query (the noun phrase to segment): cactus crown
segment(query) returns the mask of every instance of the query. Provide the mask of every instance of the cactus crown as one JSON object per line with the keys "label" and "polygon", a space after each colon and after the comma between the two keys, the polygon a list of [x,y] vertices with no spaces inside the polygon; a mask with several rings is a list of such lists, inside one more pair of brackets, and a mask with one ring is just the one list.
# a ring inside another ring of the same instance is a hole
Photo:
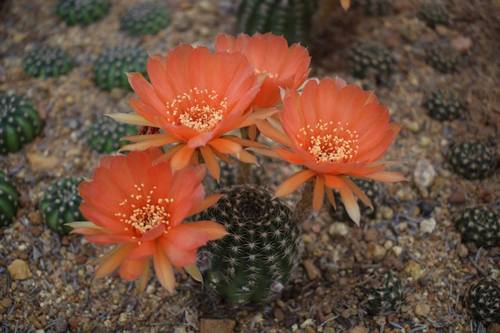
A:
{"label": "cactus crown", "polygon": [[87,133],[88,143],[92,149],[100,153],[111,153],[116,151],[127,142],[122,140],[123,137],[137,134],[137,127],[131,125],[120,123],[106,116],[101,116],[92,124]]}
{"label": "cactus crown", "polygon": [[134,36],[153,35],[157,33],[168,26],[170,21],[166,8],[154,2],[146,2],[131,6],[121,19],[121,29],[130,35]]}
{"label": "cactus crown", "polygon": [[461,234],[464,241],[469,242],[473,242],[480,247],[491,247],[500,245],[500,220],[495,212],[485,207],[473,207],[465,210],[455,221],[456,227]]}
{"label": "cactus crown", "polygon": [[500,288],[498,282],[491,279],[483,278],[473,284],[468,293],[467,298],[467,304],[473,317],[485,324],[496,323],[500,323]]}
{"label": "cactus crown", "polygon": [[110,4],[108,0],[59,0],[56,7],[56,14],[69,25],[72,26],[78,24],[83,25],[87,25],[98,20],[103,17],[109,12]]}
{"label": "cactus crown", "polygon": [[349,67],[351,67],[352,75],[360,79],[372,77],[377,84],[382,84],[389,79],[392,74],[395,60],[390,51],[382,45],[370,42],[366,42],[358,45],[352,48],[348,56]]}
{"label": "cactus crown", "polygon": [[464,102],[459,98],[457,94],[449,91],[440,91],[433,91],[430,96],[427,97],[423,104],[424,108],[428,111],[429,116],[437,120],[442,121],[448,121],[456,119],[463,115],[466,111],[466,106]]}
{"label": "cactus crown", "polygon": [[371,314],[387,313],[395,311],[398,309],[402,302],[403,296],[403,290],[402,283],[392,271],[387,271],[382,276],[376,277],[371,280],[372,286],[366,289],[366,310]]}
{"label": "cactus crown", "polygon": [[452,144],[447,156],[452,170],[463,177],[470,180],[483,179],[489,176],[495,169],[497,164],[497,160],[493,149],[480,141],[464,141],[466,142]]}
{"label": "cactus crown", "polygon": [[454,49],[448,46],[444,46],[436,45],[437,46],[432,46],[426,50],[425,55],[425,59],[426,63],[438,71],[445,74],[457,72],[459,67],[460,61],[460,54]]}
{"label": "cactus crown", "polygon": [[78,191],[78,186],[82,180],[82,178],[76,177],[69,177],[58,180],[51,184],[44,194],[40,202],[39,206],[46,224],[52,230],[61,235],[65,235],[71,231],[70,227],[65,225],[66,223],[84,220],[79,208],[82,201]]}
{"label": "cactus crown", "polygon": [[433,4],[429,3],[421,6],[417,13],[417,17],[425,23],[429,28],[434,28],[438,25],[450,25],[450,18],[448,12],[445,7],[439,4]]}
{"label": "cactus crown", "polygon": [[280,201],[272,196],[271,192],[264,188],[260,188],[247,185],[238,185],[222,190],[223,195],[218,203],[201,214],[201,219],[209,219],[224,224],[230,235],[220,240],[209,243],[200,253],[202,270],[208,288],[232,303],[242,304],[251,302],[256,303],[264,301],[280,290],[289,278],[297,254],[298,230],[290,209]]}
{"label": "cactus crown", "polygon": [[144,49],[137,47],[130,47],[125,46],[121,47],[110,48],[103,51],[94,63],[93,69],[94,75],[94,80],[97,86],[105,91],[109,91],[114,88],[131,89],[128,80],[126,73],[129,72],[139,72],[146,76],[146,65],[148,56]]}
{"label": "cactus crown", "polygon": [[21,96],[10,93],[0,93],[0,155],[2,155],[20,150],[24,144],[31,142],[41,131],[43,127],[43,123],[37,111],[29,100]]}
{"label": "cactus crown", "polygon": [[56,77],[68,73],[74,67],[73,61],[69,55],[65,51],[58,47],[47,45],[42,45],[35,48],[27,54],[23,60],[23,66],[25,73],[33,77],[45,78],[52,77]]}
{"label": "cactus crown", "polygon": [[13,184],[9,180],[4,173],[0,171],[0,227],[10,224],[16,215],[19,205],[19,194],[17,190]]}

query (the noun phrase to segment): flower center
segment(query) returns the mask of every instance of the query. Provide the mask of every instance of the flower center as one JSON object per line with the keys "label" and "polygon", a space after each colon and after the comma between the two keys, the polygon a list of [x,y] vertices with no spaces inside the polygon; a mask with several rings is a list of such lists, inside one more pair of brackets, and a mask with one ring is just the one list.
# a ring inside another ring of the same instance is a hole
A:
{"label": "flower center", "polygon": [[300,145],[315,157],[317,163],[327,162],[328,163],[339,163],[351,161],[357,153],[359,148],[359,134],[354,130],[350,130],[347,123],[343,124],[339,122],[335,125],[333,121],[327,122],[320,120],[314,127],[310,126],[303,127],[299,131],[298,138],[303,138],[301,141],[306,143]]}
{"label": "flower center", "polygon": [[[146,192],[144,184],[134,185],[137,193],[134,193],[118,204],[121,206],[126,206],[131,208],[130,213],[114,213],[115,216],[119,217],[120,222],[132,227],[141,234],[145,233],[161,224],[166,224],[166,230],[170,229],[170,214],[168,211],[168,206],[175,200],[171,198],[162,198],[154,199],[154,193],[157,188],[155,185],[151,190]],[[128,230],[128,226],[124,229]]]}
{"label": "flower center", "polygon": [[166,109],[168,114],[174,117],[174,123],[177,125],[182,125],[200,132],[212,130],[223,118],[227,111],[227,98],[221,98],[214,90],[210,91],[207,89],[192,88],[187,92],[180,94],[172,101],[166,104]]}

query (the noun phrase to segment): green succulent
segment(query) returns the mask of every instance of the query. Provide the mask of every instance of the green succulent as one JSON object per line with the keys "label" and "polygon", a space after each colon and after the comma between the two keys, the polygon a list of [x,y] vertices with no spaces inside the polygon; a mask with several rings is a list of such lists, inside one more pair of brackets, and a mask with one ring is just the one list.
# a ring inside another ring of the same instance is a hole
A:
{"label": "green succulent", "polygon": [[243,0],[239,7],[237,17],[237,25],[239,31],[252,35],[257,32],[262,33],[271,32],[277,35],[282,35],[287,39],[289,43],[301,42],[306,45],[309,41],[311,36],[311,28],[313,24],[313,16],[317,8],[317,1],[305,0]]}
{"label": "green succulent", "polygon": [[449,91],[444,91],[440,90],[431,93],[425,100],[423,104],[424,108],[428,111],[429,116],[437,120],[442,121],[449,121],[454,120],[464,115],[467,110],[465,102],[460,99],[456,93]]}
{"label": "green succulent", "polygon": [[19,202],[20,196],[16,188],[10,181],[3,172],[0,171],[0,228],[8,225],[12,222],[16,215],[17,211],[19,207]]}
{"label": "green succulent", "polygon": [[200,219],[207,220],[213,220],[225,225],[226,229],[230,234],[223,239],[211,242],[200,252],[200,267],[204,277],[205,284],[209,291],[224,298],[231,303],[236,304],[258,303],[266,301],[279,292],[288,281],[297,256],[299,233],[296,223],[292,218],[292,211],[279,200],[273,197],[272,193],[264,188],[247,185],[239,185],[221,190],[223,195],[216,204],[200,214]]}
{"label": "green succulent", "polygon": [[107,0],[59,0],[56,6],[56,13],[68,26],[79,25],[88,25],[102,18],[109,12],[110,6],[110,2]]}
{"label": "green succulent", "polygon": [[353,0],[353,6],[362,8],[366,16],[384,16],[390,13],[392,8],[391,1],[387,0]]}
{"label": "green succulent", "polygon": [[439,25],[450,25],[450,17],[448,12],[445,7],[439,4],[433,3],[429,3],[421,6],[417,13],[417,17],[426,24],[429,28],[434,28]]}
{"label": "green succulent", "polygon": [[469,309],[473,317],[478,320],[487,325],[491,323],[500,323],[500,286],[499,282],[492,279],[482,278],[474,283],[469,290],[466,300]]}
{"label": "green succulent", "polygon": [[493,173],[497,166],[497,159],[494,150],[486,144],[476,140],[472,141],[468,141],[452,144],[449,150],[447,157],[452,170],[459,175],[469,180],[484,179]]}
{"label": "green succulent", "polygon": [[117,47],[107,49],[101,53],[93,65],[94,81],[97,86],[102,90],[109,91],[114,88],[131,89],[128,80],[126,73],[131,72],[139,72],[146,76],[146,65],[148,56],[144,49],[137,47]]}
{"label": "green succulent", "polygon": [[0,93],[0,155],[4,155],[10,153],[18,151],[26,144],[32,141],[42,131],[43,123],[37,111],[31,102],[27,99],[18,95],[10,93]]}
{"label": "green succulent", "polygon": [[134,135],[138,134],[137,126],[119,123],[111,118],[105,116],[101,116],[92,124],[87,133],[87,139],[90,146],[93,150],[99,153],[111,153],[118,150],[127,143],[122,138],[126,136]]}
{"label": "green succulent", "polygon": [[429,47],[425,52],[425,59],[426,63],[438,71],[445,74],[454,73],[458,71],[460,62],[460,54],[454,49],[450,47],[437,45]]}
{"label": "green succulent", "polygon": [[122,17],[120,22],[122,30],[133,36],[154,35],[168,26],[170,22],[169,16],[166,8],[158,3],[152,2],[144,2],[130,7]]}
{"label": "green succulent", "polygon": [[369,282],[370,287],[364,287],[365,290],[364,295],[366,298],[365,308],[370,315],[385,314],[392,312],[397,311],[403,302],[403,288],[401,280],[391,270],[381,275],[379,274],[372,276]]}
{"label": "green succulent", "polygon": [[370,42],[366,42],[357,45],[351,49],[348,55],[348,63],[353,76],[361,79],[368,78],[373,78],[377,84],[382,85],[388,81],[393,73],[394,69],[395,60],[390,51],[382,45]]}
{"label": "green succulent", "polygon": [[40,202],[39,207],[45,222],[49,228],[60,235],[67,235],[71,230],[71,228],[65,224],[72,222],[82,221],[83,217],[80,211],[80,204],[82,200],[78,191],[78,187],[83,179],[78,177],[69,177],[54,181],[44,193]]}
{"label": "green succulent", "polygon": [[465,210],[455,219],[455,223],[456,227],[461,234],[464,241],[475,243],[477,246],[486,248],[500,245],[500,219],[494,211],[484,207],[473,207]]}
{"label": "green succulent", "polygon": [[74,66],[73,60],[65,51],[58,47],[47,45],[42,45],[36,47],[23,58],[23,67],[26,74],[33,77],[37,77],[45,79],[51,77],[56,77],[70,72]]}

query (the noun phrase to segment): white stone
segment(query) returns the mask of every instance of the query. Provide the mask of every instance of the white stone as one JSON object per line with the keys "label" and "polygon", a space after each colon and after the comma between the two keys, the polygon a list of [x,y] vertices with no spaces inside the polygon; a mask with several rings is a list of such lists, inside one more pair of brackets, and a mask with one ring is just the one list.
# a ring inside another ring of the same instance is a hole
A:
{"label": "white stone", "polygon": [[420,226],[420,230],[424,233],[432,233],[434,230],[436,226],[436,222],[434,218],[428,218],[430,219],[425,219],[421,221]]}
{"label": "white stone", "polygon": [[422,189],[425,189],[431,186],[436,176],[436,172],[435,169],[430,161],[426,159],[420,159],[417,163],[414,172],[414,180],[417,186]]}

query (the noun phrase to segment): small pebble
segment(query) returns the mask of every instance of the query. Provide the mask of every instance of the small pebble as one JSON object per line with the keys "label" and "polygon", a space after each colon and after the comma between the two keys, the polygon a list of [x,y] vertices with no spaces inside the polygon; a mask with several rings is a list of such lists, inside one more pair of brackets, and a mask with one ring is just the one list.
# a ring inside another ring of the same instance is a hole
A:
{"label": "small pebble", "polygon": [[349,229],[345,223],[337,222],[335,222],[330,226],[328,231],[331,236],[345,236],[349,233]]}
{"label": "small pebble", "polygon": [[458,255],[462,258],[466,258],[468,255],[468,248],[463,244],[459,244],[457,249]]}
{"label": "small pebble", "polygon": [[429,305],[425,303],[418,303],[415,308],[415,314],[417,314],[419,316],[427,316],[430,312],[431,309]]}
{"label": "small pebble", "polygon": [[382,260],[385,256],[387,252],[387,250],[382,246],[378,244],[374,243],[369,243],[367,247],[367,249],[368,257],[376,261],[378,261]]}
{"label": "small pebble", "polygon": [[312,260],[305,260],[303,264],[306,270],[308,277],[310,280],[314,280],[320,277],[321,275],[321,273]]}
{"label": "small pebble", "polygon": [[18,259],[16,259],[8,266],[8,270],[10,274],[14,280],[23,280],[27,279],[31,277],[31,273],[30,269],[28,265],[25,261]]}
{"label": "small pebble", "polygon": [[234,330],[236,324],[234,320],[226,319],[208,319],[202,318],[200,321],[200,333],[232,333]]}
{"label": "small pebble", "polygon": [[436,172],[434,167],[430,161],[426,159],[420,159],[417,163],[415,168],[414,175],[414,179],[415,183],[419,188],[424,189],[429,188],[433,183],[436,176]]}
{"label": "small pebble", "polygon": [[353,327],[350,331],[349,329],[349,333],[367,333],[369,332],[368,328],[367,328],[363,326],[357,326]]}
{"label": "small pebble", "polygon": [[392,220],[394,216],[394,212],[391,208],[386,206],[382,206],[380,210],[382,215],[383,219],[388,220]]}
{"label": "small pebble", "polygon": [[415,280],[417,280],[421,278],[423,276],[424,272],[421,266],[416,262],[412,260],[410,261],[409,261],[404,270],[408,274]]}
{"label": "small pebble", "polygon": [[428,218],[430,219],[425,219],[420,222],[420,228],[421,232],[425,234],[427,233],[429,234],[433,232],[436,226],[436,222],[434,218]]}

